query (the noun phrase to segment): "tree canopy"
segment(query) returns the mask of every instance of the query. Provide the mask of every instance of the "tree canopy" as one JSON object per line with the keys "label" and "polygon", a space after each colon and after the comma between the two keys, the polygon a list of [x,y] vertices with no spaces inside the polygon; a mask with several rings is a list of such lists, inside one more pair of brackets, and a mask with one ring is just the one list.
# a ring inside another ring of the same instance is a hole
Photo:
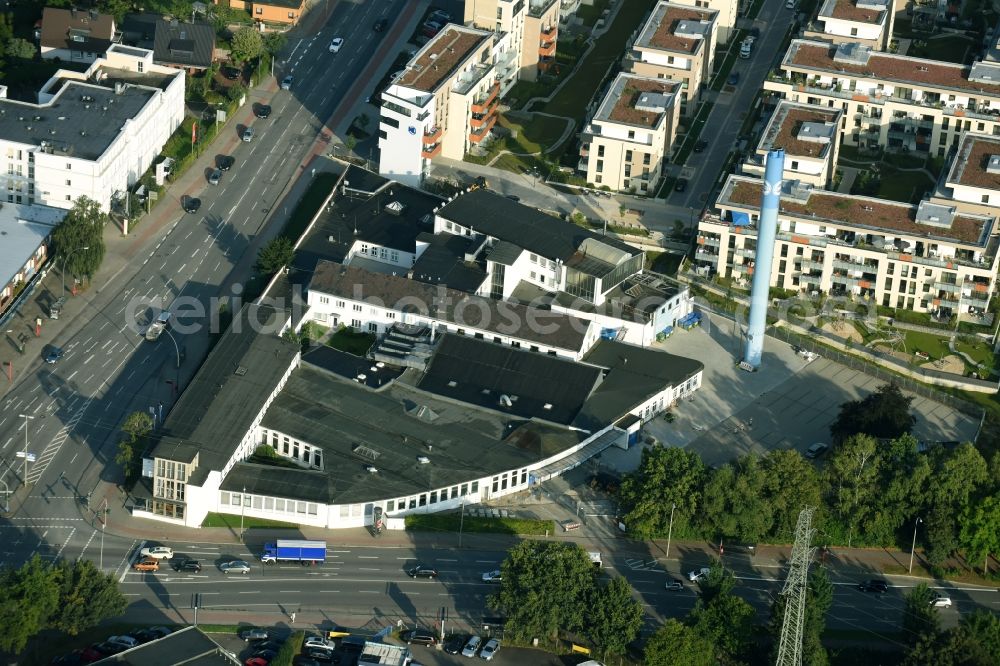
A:
{"label": "tree canopy", "polygon": [[620,655],[625,653],[627,647],[637,636],[643,620],[643,611],[641,606],[632,595],[632,587],[623,577],[615,576],[607,583],[595,589],[585,617],[587,635],[600,649],[606,655]]}
{"label": "tree canopy", "polygon": [[259,250],[256,266],[258,273],[266,277],[270,277],[286,266],[291,264],[295,256],[294,246],[291,240],[283,236],[278,236],[267,243]]}
{"label": "tree canopy", "polygon": [[684,449],[669,447],[652,447],[643,449],[640,465],[636,472],[625,478],[620,489],[620,497],[624,514],[624,521],[630,533],[640,538],[666,535],[669,526],[672,507],[676,505],[674,512],[674,535],[685,535],[690,520],[699,510],[707,470],[697,453]]}
{"label": "tree canopy", "polygon": [[889,383],[879,387],[876,391],[860,400],[847,402],[842,405],[837,419],[830,425],[831,435],[837,443],[856,434],[864,434],[881,439],[897,438],[910,432],[916,418],[910,413],[912,398],[904,395],[896,383]]}
{"label": "tree canopy", "polygon": [[64,219],[55,229],[52,234],[53,250],[57,262],[73,275],[84,276],[89,280],[97,271],[103,261],[105,250],[103,238],[104,227],[108,219],[107,215],[94,200],[81,196],[77,200]]}
{"label": "tree canopy", "polygon": [[255,58],[261,55],[264,49],[264,41],[259,31],[249,26],[238,29],[233,35],[231,41],[231,50],[230,54],[234,61],[241,62]]}
{"label": "tree canopy", "polygon": [[141,472],[142,458],[146,444],[146,437],[153,429],[153,421],[150,415],[144,411],[136,411],[129,415],[121,427],[122,437],[119,443],[119,448],[115,461],[123,467],[126,485],[131,485],[138,477]]}
{"label": "tree canopy", "polygon": [[669,619],[650,637],[645,646],[643,663],[647,666],[713,666],[717,663],[713,644],[693,629],[675,619]]}

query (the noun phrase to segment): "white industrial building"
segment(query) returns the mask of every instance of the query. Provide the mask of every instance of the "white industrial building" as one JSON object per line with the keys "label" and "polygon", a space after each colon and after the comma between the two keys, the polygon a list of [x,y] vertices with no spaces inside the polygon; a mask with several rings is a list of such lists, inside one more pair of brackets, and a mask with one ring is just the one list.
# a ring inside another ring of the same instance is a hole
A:
{"label": "white industrial building", "polygon": [[[69,209],[81,195],[97,201],[105,210],[109,209],[113,197],[135,183],[154,162],[169,138],[180,125],[184,116],[184,72],[153,64],[153,51],[113,44],[104,56],[97,59],[84,73],[60,69],[40,90],[37,104],[0,98],[0,159],[6,160],[5,199],[8,203],[38,204]],[[6,97],[6,89],[0,86],[0,96]]]}

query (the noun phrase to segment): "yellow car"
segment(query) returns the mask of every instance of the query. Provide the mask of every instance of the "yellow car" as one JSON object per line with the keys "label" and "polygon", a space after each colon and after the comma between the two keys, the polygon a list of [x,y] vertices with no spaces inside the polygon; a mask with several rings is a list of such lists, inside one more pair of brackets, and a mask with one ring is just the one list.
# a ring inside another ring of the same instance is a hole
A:
{"label": "yellow car", "polygon": [[147,572],[148,571],[158,571],[159,567],[159,563],[157,559],[147,557],[135,563],[133,568],[137,571]]}

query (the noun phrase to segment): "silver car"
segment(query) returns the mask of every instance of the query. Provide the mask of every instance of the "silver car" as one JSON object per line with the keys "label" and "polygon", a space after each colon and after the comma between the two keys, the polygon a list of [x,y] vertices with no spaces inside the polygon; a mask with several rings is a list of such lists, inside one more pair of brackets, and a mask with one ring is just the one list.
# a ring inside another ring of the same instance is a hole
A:
{"label": "silver car", "polygon": [[235,573],[240,573],[245,575],[249,573],[251,569],[250,565],[246,561],[240,560],[232,560],[218,565],[224,574]]}
{"label": "silver car", "polygon": [[209,183],[212,185],[219,185],[222,175],[222,171],[219,169],[214,169],[211,173],[209,177]]}
{"label": "silver car", "polygon": [[254,131],[252,127],[247,127],[243,130],[241,138],[245,142],[252,142],[254,135]]}
{"label": "silver car", "polygon": [[483,640],[478,635],[474,635],[470,637],[462,651],[462,656],[467,657],[475,657]]}
{"label": "silver car", "polygon": [[483,647],[480,654],[481,658],[487,661],[491,661],[499,650],[500,648],[500,641],[497,639],[490,639]]}

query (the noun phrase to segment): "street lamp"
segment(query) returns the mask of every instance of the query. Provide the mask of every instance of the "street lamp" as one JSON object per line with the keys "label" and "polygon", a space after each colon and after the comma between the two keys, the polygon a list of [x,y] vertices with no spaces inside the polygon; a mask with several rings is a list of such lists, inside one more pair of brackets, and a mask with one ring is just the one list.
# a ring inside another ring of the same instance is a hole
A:
{"label": "street lamp", "polygon": [[922,523],[922,519],[918,517],[915,521],[914,525],[913,538],[911,546],[910,558],[909,559],[908,574],[912,572],[912,568],[914,556],[916,534],[918,525]]}
{"label": "street lamp", "polygon": [[670,547],[672,534],[672,526],[674,518],[674,512],[676,508],[676,504],[673,502],[671,511],[668,532],[668,539],[666,549],[666,558],[669,558]]}
{"label": "street lamp", "polygon": [[461,506],[460,523],[460,530],[458,546],[460,550],[462,546],[462,539],[464,523],[464,512],[465,500],[463,495]]}
{"label": "street lamp", "polygon": [[24,459],[23,468],[23,484],[27,487],[27,475],[28,453],[28,420],[32,420],[36,417],[25,414],[19,414],[19,417],[25,418],[25,423],[24,427],[25,433],[25,443],[23,455]]}
{"label": "street lamp", "polygon": [[60,297],[64,296],[65,292],[65,273],[68,261],[69,258],[76,252],[82,250],[88,250],[91,248],[88,246],[83,246],[74,249],[67,253],[66,257],[64,258],[62,274],[62,288],[60,293]]}
{"label": "street lamp", "polygon": [[243,489],[241,497],[241,524],[240,537],[242,543],[244,540],[244,521],[246,501],[246,489],[244,484]]}
{"label": "street lamp", "polygon": [[104,507],[101,511],[101,531],[100,554],[100,568],[103,572],[103,554],[104,534],[106,529],[107,517],[109,510],[107,497],[104,498]]}
{"label": "street lamp", "polygon": [[11,494],[8,483],[5,479],[0,479],[0,483],[3,483],[4,487],[4,499],[3,512],[8,514],[9,510],[9,495]]}

